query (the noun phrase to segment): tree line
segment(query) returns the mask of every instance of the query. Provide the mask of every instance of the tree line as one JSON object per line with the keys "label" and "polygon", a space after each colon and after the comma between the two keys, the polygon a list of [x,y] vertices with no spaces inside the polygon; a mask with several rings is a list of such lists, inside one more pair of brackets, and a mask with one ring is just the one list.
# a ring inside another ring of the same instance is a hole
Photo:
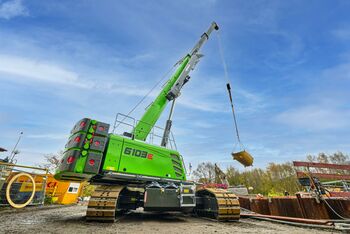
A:
{"label": "tree line", "polygon": [[[256,194],[260,193],[260,194],[273,196],[276,195],[283,195],[286,190],[289,194],[293,194],[298,191],[302,191],[303,189],[298,182],[295,169],[293,166],[292,162],[280,163],[282,164],[273,163],[269,163],[265,169],[255,168],[245,171],[240,171],[232,166],[228,167],[225,172],[227,180],[230,186],[244,185],[252,191],[249,192]],[[214,164],[210,162],[204,162],[198,165],[197,169],[193,171],[193,176],[196,181],[202,183],[221,183],[215,175]],[[320,153],[317,155],[308,155],[305,161],[314,162],[340,164],[350,164],[350,156],[341,152],[337,152],[332,154]],[[316,168],[314,172],[331,173],[350,173],[348,172],[329,169]]]}
{"label": "tree line", "polygon": [[[250,193],[268,195],[283,195],[285,191],[286,191],[292,194],[303,189],[298,182],[295,169],[291,162],[281,163],[282,164],[273,163],[269,163],[265,169],[255,168],[245,171],[240,171],[232,166],[230,166],[224,170],[228,182],[230,186],[235,186],[242,185],[252,189]],[[215,173],[215,167],[213,162],[204,162],[199,164],[197,168],[193,172],[193,176],[196,181],[200,183],[221,183]],[[313,162],[341,164],[350,164],[350,156],[341,152],[337,152],[332,154],[320,153],[317,155],[310,155],[306,156],[306,161]],[[54,173],[58,166],[63,155],[62,150],[56,154],[51,154],[45,155],[45,162],[37,166],[49,169],[49,172]],[[350,174],[350,171],[346,171],[333,169],[318,168],[314,168],[313,172],[340,174]]]}

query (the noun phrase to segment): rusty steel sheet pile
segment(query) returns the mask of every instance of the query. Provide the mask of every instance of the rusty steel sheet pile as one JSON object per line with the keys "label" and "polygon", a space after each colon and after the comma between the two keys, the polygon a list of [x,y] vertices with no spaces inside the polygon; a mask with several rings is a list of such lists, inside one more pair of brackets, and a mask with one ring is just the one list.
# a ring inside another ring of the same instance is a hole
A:
{"label": "rusty steel sheet pile", "polygon": [[238,197],[242,208],[252,211],[252,212],[264,215],[279,216],[299,218],[319,220],[341,219],[338,215],[334,213],[334,211],[346,218],[350,218],[350,198],[324,198],[324,200],[320,200],[313,197],[303,197],[297,194],[297,196],[277,197],[267,198],[243,197],[245,196]]}
{"label": "rusty steel sheet pile", "polygon": [[296,197],[275,197],[277,198],[269,199],[269,207],[271,215],[280,216],[294,217],[299,218],[303,218],[302,210],[299,204],[297,199],[294,198]]}

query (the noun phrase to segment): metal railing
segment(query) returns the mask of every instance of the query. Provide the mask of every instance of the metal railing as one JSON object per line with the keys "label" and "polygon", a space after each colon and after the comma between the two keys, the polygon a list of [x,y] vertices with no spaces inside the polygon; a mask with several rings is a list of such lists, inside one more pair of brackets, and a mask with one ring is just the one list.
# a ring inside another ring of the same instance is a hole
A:
{"label": "metal railing", "polygon": [[[44,204],[45,197],[46,185],[48,174],[48,170],[43,168],[27,166],[17,165],[12,163],[0,162],[0,206],[8,206],[12,203],[19,205],[26,203],[28,200],[29,204],[27,205],[40,205]],[[13,178],[17,176],[17,180]],[[31,182],[30,178],[34,179]]]}
{"label": "metal railing", "polygon": [[[118,113],[116,116],[113,127],[113,134],[116,134],[132,138],[133,139],[134,137],[132,133],[133,133],[135,126],[141,121],[129,116],[124,114]],[[146,139],[145,142],[147,142],[150,144],[159,145],[160,147],[163,136],[163,134],[165,129],[161,127],[157,126],[152,126],[151,130]],[[167,148],[174,150],[177,150],[177,148],[174,136],[172,132],[170,131]],[[143,122],[145,124],[149,124],[144,122]]]}

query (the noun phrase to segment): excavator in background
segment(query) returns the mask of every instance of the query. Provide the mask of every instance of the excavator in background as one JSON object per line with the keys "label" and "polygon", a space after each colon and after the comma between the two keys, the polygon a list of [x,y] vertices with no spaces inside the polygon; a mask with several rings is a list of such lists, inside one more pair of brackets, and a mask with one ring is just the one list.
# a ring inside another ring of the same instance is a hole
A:
{"label": "excavator in background", "polygon": [[229,182],[228,181],[225,173],[221,170],[219,166],[215,163],[214,165],[215,169],[215,182],[221,184],[226,185],[227,188],[229,186]]}
{"label": "excavator in background", "polygon": [[[87,118],[78,121],[71,131],[71,135],[66,145],[64,155],[55,176],[56,180],[87,181],[98,186],[89,201],[86,216],[87,220],[102,221],[114,221],[118,214],[131,211],[141,207],[146,211],[169,211],[194,212],[199,216],[225,221],[239,220],[240,214],[240,208],[238,199],[236,195],[224,189],[211,188],[197,189],[195,182],[186,180],[186,171],[182,155],[177,151],[171,138],[172,115],[175,103],[183,87],[190,79],[189,75],[203,56],[199,52],[204,43],[208,40],[211,33],[219,28],[217,24],[213,22],[191,51],[178,62],[176,71],[165,84],[159,94],[147,109],[140,120],[136,121],[128,116],[123,117],[132,119],[131,130],[120,135],[115,134],[115,129],[109,133],[110,124]],[[160,145],[147,142],[152,135],[156,123],[166,107],[171,102],[170,114],[163,132]]]}
{"label": "excavator in background", "polygon": [[208,183],[204,183],[199,185],[198,188],[213,188],[224,189],[228,189],[229,185],[229,183],[226,178],[226,174],[221,170],[219,166],[215,163],[214,166],[214,179],[213,183],[210,179]]}
{"label": "excavator in background", "polygon": [[215,177],[215,183],[213,184],[205,184],[204,187],[207,188],[221,188],[225,189],[230,192],[235,194],[237,196],[247,196],[249,195],[249,191],[247,187],[241,184],[242,185],[230,185],[230,184],[227,179],[227,175],[221,170],[219,166],[215,163],[214,165]]}

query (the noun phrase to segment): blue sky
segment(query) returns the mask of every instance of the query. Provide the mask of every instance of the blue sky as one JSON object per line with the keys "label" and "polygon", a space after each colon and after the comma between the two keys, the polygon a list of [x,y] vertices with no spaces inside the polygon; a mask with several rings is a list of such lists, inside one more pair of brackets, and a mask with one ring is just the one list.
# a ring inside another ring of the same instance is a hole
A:
{"label": "blue sky", "polygon": [[[227,62],[242,141],[255,158],[255,167],[264,167],[270,162],[280,162],[302,159],[308,154],[323,152],[331,153],[339,150],[349,154],[350,116],[350,1],[226,1],[214,0],[192,1],[106,1],[40,1],[0,0],[0,106],[1,146],[9,149],[13,147],[20,131],[24,131],[24,136],[19,146],[21,153],[18,159],[20,163],[31,165],[41,163],[44,154],[56,152],[64,147],[70,130],[75,122],[85,116],[112,123],[117,112],[127,113],[154,84],[184,55],[188,52],[214,19],[219,24],[224,52]],[[223,68],[218,48],[218,39],[214,33],[202,51],[205,56],[192,74],[192,78],[183,90],[175,110],[173,130],[179,151],[183,154],[186,162],[195,165],[203,161],[217,162],[224,167],[232,165],[242,169],[237,162],[232,161],[230,154],[236,142],[225,84]],[[132,115],[139,118],[156,93],[155,91]],[[157,125],[164,126],[163,117]]]}

